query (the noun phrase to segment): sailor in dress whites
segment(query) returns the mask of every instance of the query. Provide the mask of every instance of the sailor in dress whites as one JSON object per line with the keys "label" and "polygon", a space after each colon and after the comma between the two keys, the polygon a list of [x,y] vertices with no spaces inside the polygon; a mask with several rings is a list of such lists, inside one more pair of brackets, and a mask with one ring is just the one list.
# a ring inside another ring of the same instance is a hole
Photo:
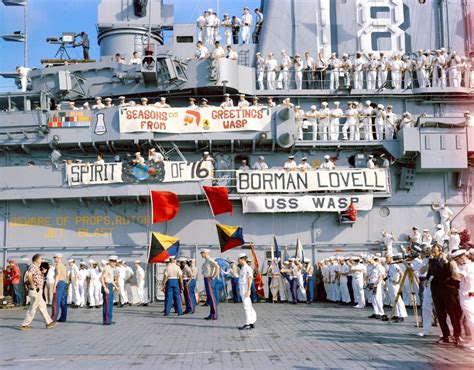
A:
{"label": "sailor in dress whites", "polygon": [[79,268],[75,263],[75,259],[69,259],[68,262],[69,265],[67,273],[68,288],[67,299],[67,303],[77,306],[79,305],[79,297],[78,276]]}
{"label": "sailor in dress whites", "polygon": [[205,261],[202,266],[202,272],[204,280],[205,292],[206,290],[207,303],[210,308],[210,312],[209,316],[205,317],[206,320],[218,320],[218,312],[217,310],[219,301],[217,285],[217,277],[219,273],[219,266],[215,260],[209,256],[209,249],[202,249],[201,252],[201,256]]}
{"label": "sailor in dress whites", "polygon": [[380,318],[384,315],[383,304],[383,282],[385,275],[385,268],[381,265],[377,256],[373,256],[372,263],[373,267],[368,278],[369,287],[372,298],[372,304],[374,309],[374,313],[368,318],[382,319]]}
{"label": "sailor in dress whites", "polygon": [[354,74],[353,72],[354,85],[354,89],[355,89],[359,90],[363,88],[364,79],[364,75],[363,70],[365,62],[361,52],[359,50],[357,53],[356,51],[356,56],[354,59],[353,64]]}
{"label": "sailor in dress whites", "polygon": [[169,316],[172,305],[177,309],[178,316],[182,316],[181,288],[183,285],[183,278],[182,271],[176,263],[176,256],[170,256],[168,261],[170,261],[165,270],[164,275],[164,283],[166,294],[166,304],[165,309],[164,316]]}
{"label": "sailor in dress whites", "polygon": [[95,103],[92,107],[93,110],[97,110],[104,109],[105,107],[105,106],[102,102],[102,98],[100,97],[95,97]]}
{"label": "sailor in dress whites", "polygon": [[[393,262],[392,254],[386,254],[387,271],[388,295],[389,296],[390,304],[393,307],[398,292],[400,287],[400,283],[402,278],[402,271],[399,265]],[[396,307],[395,308],[394,315],[390,321],[397,322],[403,322],[408,315],[406,309],[402,296],[399,296]]]}
{"label": "sailor in dress whites", "polygon": [[209,9],[204,13],[205,21],[205,25],[206,37],[205,44],[208,45],[213,45],[214,43],[214,33],[215,21],[216,15],[215,17],[213,9]]}
{"label": "sailor in dress whites", "polygon": [[378,104],[376,109],[375,110],[375,122],[376,136],[376,140],[380,141],[384,139],[384,133],[386,114],[384,107],[382,104]]}
{"label": "sailor in dress whites", "polygon": [[436,206],[434,202],[431,207],[433,211],[438,211],[440,216],[441,222],[444,228],[444,230],[446,234],[450,231],[451,227],[451,220],[454,215],[453,211],[444,203],[442,203],[438,206]]}
{"label": "sailor in dress whites", "polygon": [[103,268],[100,279],[100,282],[102,286],[103,306],[103,325],[111,325],[115,323],[112,321],[113,315],[114,296],[113,291],[118,290],[118,286],[116,284],[114,280],[114,270],[116,266],[117,262],[117,256],[110,256],[109,261]]}
{"label": "sailor in dress whites", "polygon": [[209,54],[209,51],[207,47],[203,46],[202,42],[200,41],[198,41],[196,45],[196,49],[193,57],[196,59],[204,59],[208,58]]}
{"label": "sailor in dress whites", "polygon": [[339,286],[341,295],[341,299],[342,303],[346,304],[350,304],[351,300],[351,298],[349,292],[348,281],[348,277],[350,269],[349,265],[346,263],[344,258],[340,258],[342,259],[339,259],[339,268],[338,272],[339,282]]}
{"label": "sailor in dress whites", "polygon": [[238,60],[238,53],[232,49],[231,45],[227,45],[226,49],[227,51],[227,53],[226,58],[232,60]]}
{"label": "sailor in dress whites", "polygon": [[245,94],[239,94],[239,98],[238,105],[239,108],[245,108],[249,107],[250,104],[249,103],[245,98]]}
{"label": "sailor in dress whites", "polygon": [[251,288],[253,277],[253,270],[247,263],[247,256],[245,253],[241,253],[238,260],[240,268],[239,279],[239,288],[240,294],[244,309],[245,315],[245,325],[239,328],[239,330],[246,330],[255,328],[255,323],[257,319],[257,315],[252,305],[251,296]]}
{"label": "sailor in dress whites", "polygon": [[287,55],[286,50],[282,50],[281,53],[280,71],[278,76],[277,87],[279,89],[281,89],[288,90],[290,86],[289,85],[289,68],[292,63],[291,58]]}
{"label": "sailor in dress whites", "polygon": [[80,267],[78,273],[78,306],[82,308],[85,307],[87,300],[87,294],[88,286],[87,281],[88,271],[87,271],[85,262],[80,262]]}
{"label": "sailor in dress whites", "polygon": [[224,13],[223,16],[223,18],[221,22],[221,27],[224,28],[224,35],[226,43],[226,45],[231,45],[232,43],[232,23],[228,13]]}
{"label": "sailor in dress whites", "polygon": [[201,15],[197,18],[196,23],[197,30],[198,36],[197,35],[198,41],[203,42],[203,39],[204,29],[206,25],[206,19],[205,17],[207,12],[204,12],[203,15]]}
{"label": "sailor in dress whites", "polygon": [[329,132],[330,132],[330,140],[333,141],[337,141],[339,137],[339,133],[340,119],[343,115],[344,113],[340,107],[340,102],[336,101],[335,103],[334,101],[334,109],[331,110],[330,118],[331,116]]}
{"label": "sailor in dress whites", "polygon": [[298,90],[302,90],[303,78],[303,71],[304,65],[300,55],[296,53],[293,65],[295,71],[295,75],[296,89]]}
{"label": "sailor in dress whites", "polygon": [[303,171],[303,172],[308,170],[312,170],[312,169],[311,165],[307,162],[307,157],[302,157],[301,160],[300,164],[298,164],[298,170]]}
{"label": "sailor in dress whites", "polygon": [[[474,333],[474,263],[467,256],[465,250],[461,249],[452,253],[452,257],[458,267],[455,270],[460,282],[459,291],[459,298],[461,307],[464,315],[464,319],[467,325],[466,325],[470,330],[471,334]],[[474,352],[474,341],[471,339],[470,343],[467,343],[462,346]]]}
{"label": "sailor in dress whites", "polygon": [[394,135],[396,131],[396,127],[397,117],[395,113],[393,111],[393,107],[389,104],[387,107],[385,123],[385,139],[388,140],[392,140],[394,139]]}
{"label": "sailor in dress whites", "polygon": [[346,111],[346,117],[347,115],[346,121],[342,128],[343,140],[348,140],[347,133],[348,128],[349,130],[349,140],[353,141],[360,137],[358,121],[357,117],[359,112],[355,108],[354,103],[350,102],[348,104],[348,108]]}
{"label": "sailor in dress whites", "polygon": [[328,140],[329,127],[330,119],[330,110],[328,107],[328,103],[326,102],[322,102],[321,104],[321,108],[319,112],[320,138],[321,140],[326,141]]}
{"label": "sailor in dress whites", "polygon": [[224,100],[220,105],[221,108],[233,107],[234,105],[233,100],[230,98],[230,94],[226,93],[225,95],[224,93]]}
{"label": "sailor in dress whites", "polygon": [[378,62],[375,58],[375,57],[372,53],[368,53],[368,60],[364,67],[367,71],[367,89],[370,90],[375,90],[376,86],[377,72]]}
{"label": "sailor in dress whites", "polygon": [[98,267],[97,261],[89,260],[89,268],[87,272],[89,280],[89,288],[88,292],[89,298],[89,309],[94,307],[99,308],[101,301],[101,294],[100,289],[101,291],[100,276],[100,271]]}
{"label": "sailor in dress whites", "polygon": [[303,111],[299,105],[298,105],[296,106],[295,107],[295,122],[297,129],[297,140],[303,140],[304,136],[303,137],[304,130],[303,132],[304,126],[304,122],[305,112]]}
{"label": "sailor in dress whites", "polygon": [[305,117],[307,120],[308,124],[312,129],[312,140],[317,142],[318,138],[318,125],[317,123],[319,115],[316,105],[312,105],[310,108],[311,110],[305,113]]}
{"label": "sailor in dress whites", "polygon": [[288,160],[284,163],[283,169],[287,170],[288,171],[293,171],[297,169],[297,165],[295,161],[294,162],[294,157],[295,156],[292,155],[288,156]]}
{"label": "sailor in dress whites", "polygon": [[251,13],[249,12],[249,8],[244,6],[243,10],[243,14],[241,18],[242,28],[242,34],[243,44],[248,44],[250,43],[251,29],[253,21],[253,17]]}
{"label": "sailor in dress whites", "polygon": [[139,303],[138,305],[141,306],[148,306],[148,302],[147,295],[145,291],[145,272],[143,268],[142,269],[140,260],[136,260],[134,263],[136,268],[135,273],[136,280],[137,286],[137,291]]}
{"label": "sailor in dress whites", "polygon": [[324,158],[324,162],[320,165],[320,169],[327,170],[333,170],[335,169],[335,165],[333,161],[330,160],[330,156],[329,155],[325,155]]}
{"label": "sailor in dress whites", "polygon": [[331,90],[338,89],[339,87],[339,74],[341,63],[339,59],[338,60],[337,55],[336,53],[332,53],[330,58],[328,59],[327,66],[328,71],[329,69],[330,77],[330,88]]}
{"label": "sailor in dress whites", "polygon": [[404,64],[405,63],[401,60],[400,55],[396,54],[394,54],[393,59],[388,65],[391,71],[392,87],[395,89],[401,89],[402,83],[402,76],[401,72],[403,68]]}
{"label": "sailor in dress whites", "polygon": [[354,295],[354,299],[357,304],[353,307],[358,308],[364,308],[366,304],[365,294],[364,289],[364,282],[365,278],[364,277],[366,270],[365,266],[360,261],[359,257],[355,257],[353,260],[354,264],[350,268],[349,272],[351,273],[353,277],[352,282]]}
{"label": "sailor in dress whites", "polygon": [[189,105],[187,107],[188,109],[197,110],[199,107],[195,104],[196,100],[195,98],[189,98],[188,101],[189,101]]}
{"label": "sailor in dress whites", "polygon": [[380,89],[384,88],[386,86],[384,86],[387,80],[389,62],[387,58],[385,57],[383,52],[380,52],[380,57],[377,65],[378,73],[377,88]]}
{"label": "sailor in dress whites", "polygon": [[278,62],[275,58],[273,53],[270,53],[265,61],[265,68],[267,73],[266,75],[267,89],[271,90],[275,90],[276,70],[278,66]]}
{"label": "sailor in dress whites", "polygon": [[266,170],[269,168],[265,160],[264,156],[259,156],[258,161],[253,164],[252,169],[255,170]]}

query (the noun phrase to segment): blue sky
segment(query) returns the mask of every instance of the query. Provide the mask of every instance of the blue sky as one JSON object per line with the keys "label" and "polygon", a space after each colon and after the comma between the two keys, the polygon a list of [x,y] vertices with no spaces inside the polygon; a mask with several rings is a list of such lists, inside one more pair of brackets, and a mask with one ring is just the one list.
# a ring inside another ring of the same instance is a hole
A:
{"label": "blue sky", "polygon": [[[77,32],[84,31],[89,34],[91,45],[90,53],[92,58],[99,56],[99,48],[97,44],[97,33],[96,29],[98,0],[29,0],[28,11],[28,32],[29,36],[28,49],[28,61],[29,67],[40,67],[40,60],[48,57],[53,58],[58,48],[58,45],[51,45],[45,41],[47,37],[60,36],[62,32]],[[240,15],[245,5],[252,9],[260,6],[260,0],[248,0],[244,1],[234,0],[164,0],[164,4],[173,4],[175,8],[175,23],[193,23],[200,13],[207,8],[219,9],[219,15],[225,12],[232,14]],[[13,71],[17,65],[23,65],[23,43],[6,42],[0,39],[0,71]],[[0,3],[0,34],[9,34],[23,29],[23,7],[7,7]],[[0,78],[0,92],[15,90],[13,80]],[[80,58],[82,54],[82,49],[77,48],[68,50],[72,58]]]}

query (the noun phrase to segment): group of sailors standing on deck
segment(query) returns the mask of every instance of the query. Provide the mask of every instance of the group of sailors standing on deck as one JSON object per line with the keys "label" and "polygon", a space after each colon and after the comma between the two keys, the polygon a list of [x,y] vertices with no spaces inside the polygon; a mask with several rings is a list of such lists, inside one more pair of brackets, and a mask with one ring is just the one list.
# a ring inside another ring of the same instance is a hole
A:
{"label": "group of sailors standing on deck", "polygon": [[[328,89],[332,90],[342,88],[360,90],[365,89],[370,90],[427,88],[431,87],[438,88],[455,87],[474,88],[474,61],[464,56],[459,56],[456,51],[448,51],[444,47],[435,51],[419,49],[417,55],[407,54],[401,55],[397,53],[387,56],[383,52],[379,52],[378,56],[370,52],[365,56],[361,51],[351,57],[345,52],[340,59],[336,53],[332,53],[328,59],[322,51],[314,59],[308,51],[302,57],[299,53],[293,57],[289,56],[285,50],[281,50],[279,60],[272,51],[265,59],[258,51],[255,65],[259,90],[322,89]],[[289,76],[291,70],[294,77]]]}
{"label": "group of sailors standing on deck", "polygon": [[[213,45],[217,41],[224,40],[226,45],[237,44],[241,41],[244,44],[250,44],[251,37],[254,44],[258,44],[260,34],[263,24],[263,15],[259,8],[254,9],[255,17],[251,14],[249,7],[243,7],[243,13],[240,18],[234,15],[232,17],[228,14],[224,12],[222,20],[220,20],[216,11],[211,8],[205,11],[196,19],[197,35],[197,40],[205,45]],[[220,33],[220,29],[223,29],[224,37],[223,39]]]}

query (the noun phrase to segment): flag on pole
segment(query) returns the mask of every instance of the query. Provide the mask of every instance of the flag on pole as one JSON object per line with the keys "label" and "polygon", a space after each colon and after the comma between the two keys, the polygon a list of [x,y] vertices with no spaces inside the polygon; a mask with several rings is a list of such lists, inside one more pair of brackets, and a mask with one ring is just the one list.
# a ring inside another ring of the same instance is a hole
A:
{"label": "flag on pole", "polygon": [[231,203],[228,198],[228,191],[227,187],[216,187],[202,186],[205,193],[211,209],[213,216],[217,216],[217,215],[229,212],[233,214],[233,207]]}
{"label": "flag on pole", "polygon": [[236,226],[230,226],[222,224],[216,224],[221,250],[221,253],[244,244],[243,230],[242,227]]}
{"label": "flag on pole", "polygon": [[259,270],[259,265],[257,257],[254,248],[253,243],[250,243],[250,249],[251,249],[254,262],[254,268],[256,272],[255,280],[255,284],[256,292],[258,296],[263,298],[265,297],[263,283],[261,274]]}
{"label": "flag on pole", "polygon": [[275,251],[275,258],[281,257],[281,252],[275,236],[274,235],[273,242],[273,243]]}
{"label": "flag on pole", "polygon": [[151,201],[152,219],[152,223],[163,222],[173,219],[178,213],[179,209],[179,203],[177,194],[172,192],[166,192],[150,190],[150,195]]}
{"label": "flag on pole", "polygon": [[298,237],[296,243],[296,245],[295,258],[299,258],[300,261],[304,261],[305,256],[304,255],[304,250],[300,241]]}
{"label": "flag on pole", "polygon": [[178,256],[180,247],[179,239],[171,236],[166,235],[156,232],[152,232],[152,236],[151,241],[148,252],[148,264],[158,263],[162,263],[171,256]]}

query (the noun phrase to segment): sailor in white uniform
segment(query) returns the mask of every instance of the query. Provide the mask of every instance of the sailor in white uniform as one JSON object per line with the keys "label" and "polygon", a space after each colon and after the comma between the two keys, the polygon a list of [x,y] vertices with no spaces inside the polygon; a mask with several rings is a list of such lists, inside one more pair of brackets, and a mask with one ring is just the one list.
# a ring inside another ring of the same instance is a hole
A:
{"label": "sailor in white uniform", "polygon": [[100,280],[101,272],[98,266],[97,261],[91,260],[89,262],[88,276],[89,278],[89,309],[94,307],[98,308],[101,304],[101,285]]}
{"label": "sailor in white uniform", "polygon": [[144,285],[145,287],[145,272],[143,268],[141,267],[139,259],[134,262],[136,269],[135,274],[137,285],[137,289],[139,304],[141,306],[147,306],[148,304],[147,296],[145,292]]}
{"label": "sailor in white uniform", "polygon": [[276,70],[278,66],[278,62],[277,61],[274,57],[274,53],[269,53],[269,54],[265,62],[265,68],[267,73],[266,78],[267,85],[267,89],[271,90],[275,90]]}
{"label": "sailor in white uniform", "polygon": [[324,162],[320,165],[320,169],[327,170],[333,170],[335,169],[335,165],[333,161],[330,160],[330,156],[329,155],[325,155],[324,158]]}
{"label": "sailor in white uniform", "polygon": [[364,275],[366,271],[365,266],[361,263],[359,258],[357,257],[353,259],[354,263],[350,268],[349,273],[353,275],[352,284],[354,295],[354,299],[357,304],[353,307],[358,308],[364,308],[366,304],[365,294],[364,289]]}
{"label": "sailor in white uniform", "polygon": [[290,155],[284,165],[283,168],[288,171],[293,171],[297,169],[297,165],[295,161],[294,160],[294,156],[292,155]]}
{"label": "sailor in white uniform", "polygon": [[299,163],[298,168],[301,172],[302,171],[312,170],[312,169],[311,165],[307,162],[307,158],[302,156],[300,164]]}
{"label": "sailor in white uniform", "polygon": [[220,105],[221,108],[225,108],[232,107],[234,106],[233,101],[230,97],[230,94],[226,93],[225,95],[224,93],[224,100]]}
{"label": "sailor in white uniform", "polygon": [[242,19],[241,17],[242,29],[242,34],[243,44],[249,44],[250,42],[251,31],[250,33],[253,21],[253,17],[251,13],[250,14],[249,9],[248,7],[244,7],[243,12]]}
{"label": "sailor in white uniform", "polygon": [[337,141],[339,137],[339,133],[340,119],[343,115],[344,113],[340,107],[340,102],[336,101],[335,103],[334,101],[334,109],[332,109],[330,116],[331,117],[330,124],[330,140],[333,141]]}
{"label": "sailor in white uniform", "polygon": [[86,280],[88,275],[88,271],[87,271],[85,262],[80,262],[80,267],[78,273],[78,300],[77,305],[82,308],[85,307],[87,300],[87,282]]}
{"label": "sailor in white uniform", "polygon": [[[400,286],[400,282],[402,278],[402,272],[399,265],[393,262],[392,254],[387,254],[386,256],[387,270],[388,294],[390,301],[390,305],[393,307]],[[402,296],[399,296],[395,309],[394,316],[391,321],[396,322],[403,322],[408,315],[406,309]]]}
{"label": "sailor in white uniform", "polygon": [[326,141],[328,140],[329,127],[330,117],[330,110],[328,107],[328,103],[326,102],[322,102],[321,104],[321,108],[319,112],[320,137],[321,140]]}
{"label": "sailor in white uniform", "polygon": [[246,330],[255,328],[255,323],[257,319],[257,315],[252,305],[251,296],[251,289],[253,277],[253,270],[247,263],[247,256],[245,253],[241,253],[238,260],[240,268],[239,281],[239,290],[244,309],[245,315],[245,325],[239,328],[239,330]]}
{"label": "sailor in white uniform", "polygon": [[318,140],[318,126],[317,122],[319,115],[316,105],[312,105],[310,108],[311,110],[305,113],[305,118],[306,116],[308,124],[312,129],[312,140],[314,141]]}
{"label": "sailor in white uniform", "polygon": [[266,162],[265,163],[265,159],[263,156],[259,156],[258,161],[253,164],[252,169],[255,170],[266,170],[269,168]]}
{"label": "sailor in white uniform", "polygon": [[265,59],[262,57],[260,52],[256,52],[256,65],[257,75],[258,89],[263,91],[264,87],[264,80],[265,64]]}
{"label": "sailor in white uniform", "polygon": [[286,50],[282,50],[281,53],[280,71],[278,77],[277,89],[281,89],[288,90],[290,86],[289,85],[289,68],[292,63],[291,58],[286,54]]}
{"label": "sailor in white uniform", "polygon": [[435,205],[435,203],[432,203],[432,207],[431,207],[433,211],[438,211],[440,216],[441,222],[444,228],[444,230],[446,234],[450,231],[451,227],[451,219],[453,218],[454,214],[452,210],[444,203],[442,203],[438,206]]}
{"label": "sailor in white uniform", "polygon": [[379,259],[376,255],[373,259],[373,268],[369,276],[368,281],[370,289],[370,293],[372,296],[372,304],[374,309],[374,313],[369,318],[381,319],[384,314],[383,305],[383,280],[385,276],[385,268],[379,263]]}

